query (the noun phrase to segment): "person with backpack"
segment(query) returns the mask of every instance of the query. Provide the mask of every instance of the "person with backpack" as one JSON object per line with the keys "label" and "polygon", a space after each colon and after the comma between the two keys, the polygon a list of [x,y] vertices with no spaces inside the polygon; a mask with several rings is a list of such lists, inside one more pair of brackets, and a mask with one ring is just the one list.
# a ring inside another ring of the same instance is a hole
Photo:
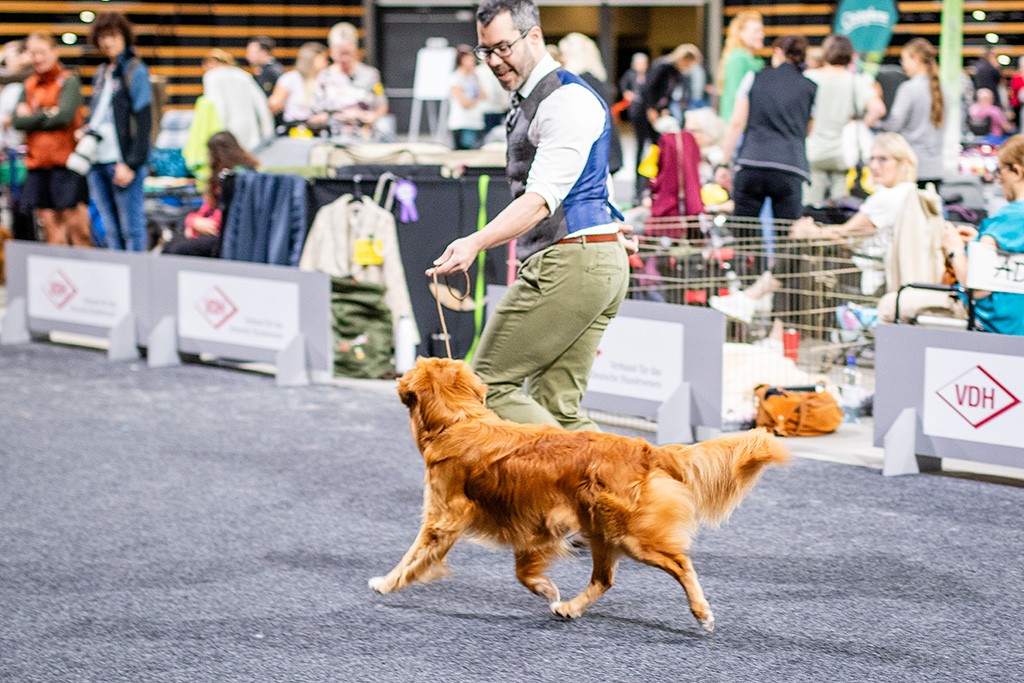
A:
{"label": "person with backpack", "polygon": [[90,40],[109,61],[99,66],[93,80],[93,91],[87,129],[99,136],[95,162],[88,174],[89,191],[101,217],[108,247],[116,250],[145,251],[149,245],[143,207],[144,195],[143,182],[146,175],[150,146],[153,95],[147,68],[134,52],[134,35],[132,25],[124,16],[116,13],[99,14],[92,26]]}
{"label": "person with backpack", "polygon": [[86,203],[88,199],[84,178],[67,167],[68,159],[75,150],[75,131],[81,122],[81,84],[77,76],[63,67],[59,60],[56,41],[49,34],[33,33],[26,40],[26,46],[34,72],[25,82],[22,97],[14,109],[13,128],[25,132],[27,176],[19,198],[22,210],[27,213],[34,210],[47,242],[54,245],[92,247]]}

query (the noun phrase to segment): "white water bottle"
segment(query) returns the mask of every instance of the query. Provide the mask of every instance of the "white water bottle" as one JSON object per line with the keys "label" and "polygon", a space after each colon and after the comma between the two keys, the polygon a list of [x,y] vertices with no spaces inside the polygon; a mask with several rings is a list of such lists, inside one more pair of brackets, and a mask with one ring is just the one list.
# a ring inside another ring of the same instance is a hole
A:
{"label": "white water bottle", "polygon": [[860,372],[856,364],[856,357],[851,353],[847,358],[846,365],[843,371],[843,382],[841,386],[841,393],[843,417],[843,422],[854,423],[859,422],[861,404],[862,398],[860,382]]}
{"label": "white water bottle", "polygon": [[416,338],[416,328],[412,319],[407,316],[402,316],[398,322],[395,334],[395,368],[396,372],[403,374],[412,368],[415,362],[417,349]]}

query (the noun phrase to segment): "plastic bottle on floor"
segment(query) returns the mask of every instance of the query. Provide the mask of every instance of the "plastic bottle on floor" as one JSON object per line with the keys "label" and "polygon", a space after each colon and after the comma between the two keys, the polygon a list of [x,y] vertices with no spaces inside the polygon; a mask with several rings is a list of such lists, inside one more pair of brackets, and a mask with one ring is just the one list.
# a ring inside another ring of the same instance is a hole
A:
{"label": "plastic bottle on floor", "polygon": [[395,337],[395,369],[399,374],[403,374],[412,368],[415,363],[417,347],[415,341],[416,330],[414,322],[407,316],[402,316],[398,322]]}
{"label": "plastic bottle on floor", "polygon": [[843,371],[842,383],[840,389],[843,414],[843,421],[849,423],[855,423],[859,421],[862,398],[860,371],[857,366],[855,355],[849,354],[846,359],[846,365]]}

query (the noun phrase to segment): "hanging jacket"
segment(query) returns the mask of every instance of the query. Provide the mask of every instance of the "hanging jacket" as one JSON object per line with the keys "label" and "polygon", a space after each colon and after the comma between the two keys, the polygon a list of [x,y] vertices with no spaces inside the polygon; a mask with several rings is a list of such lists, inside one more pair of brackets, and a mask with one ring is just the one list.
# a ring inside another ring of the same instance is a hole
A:
{"label": "hanging jacket", "polygon": [[892,241],[885,262],[885,285],[888,292],[897,291],[903,284],[914,283],[941,284],[945,269],[945,258],[941,243],[945,222],[942,213],[940,198],[934,193],[921,190],[916,190],[909,193],[894,225]]}
{"label": "hanging jacket", "polygon": [[227,211],[226,224],[222,226],[223,236],[221,258],[251,262],[295,266],[299,263],[307,226],[307,184],[304,178],[292,175],[267,174],[251,171],[243,171],[236,173]]}
{"label": "hanging jacket", "polygon": [[274,123],[265,94],[250,74],[237,67],[226,65],[207,70],[203,76],[203,93],[211,102],[224,129],[230,131],[244,149],[251,152],[273,135]]}
{"label": "hanging jacket", "polygon": [[[658,172],[656,177],[651,180],[650,186],[652,198],[651,218],[682,215],[693,216],[704,212],[704,207],[701,197],[701,186],[699,174],[700,150],[693,135],[687,131],[663,134],[658,141]],[[681,237],[681,228],[673,234],[659,230],[657,234],[665,234],[673,238]]]}
{"label": "hanging jacket", "polygon": [[204,96],[200,96],[195,103],[195,113],[189,127],[185,144],[182,150],[182,155],[188,168],[194,171],[198,169],[208,169],[208,154],[207,141],[215,134],[225,129],[222,123],[212,101]]}
{"label": "hanging jacket", "polygon": [[[394,217],[392,213],[382,208],[367,196],[355,201],[349,193],[320,208],[307,237],[299,266],[303,270],[324,272],[336,277],[350,277],[359,282],[385,286],[384,300],[391,312],[393,325],[396,330],[400,318],[407,317],[416,324],[402,262]],[[368,263],[360,256],[369,245],[373,245],[379,240],[381,244],[374,246],[374,258],[369,260],[381,263]],[[417,333],[416,343],[421,342]]]}

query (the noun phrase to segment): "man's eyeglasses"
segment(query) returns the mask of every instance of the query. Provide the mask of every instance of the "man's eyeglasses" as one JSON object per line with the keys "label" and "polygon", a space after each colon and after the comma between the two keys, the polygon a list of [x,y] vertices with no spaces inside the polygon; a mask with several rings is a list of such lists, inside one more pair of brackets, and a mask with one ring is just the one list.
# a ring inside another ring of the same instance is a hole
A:
{"label": "man's eyeglasses", "polygon": [[492,53],[503,59],[511,55],[513,46],[527,35],[532,27],[521,33],[519,37],[508,43],[500,43],[492,48],[488,48],[483,46],[476,46],[473,50],[474,55],[481,61],[486,61]]}

